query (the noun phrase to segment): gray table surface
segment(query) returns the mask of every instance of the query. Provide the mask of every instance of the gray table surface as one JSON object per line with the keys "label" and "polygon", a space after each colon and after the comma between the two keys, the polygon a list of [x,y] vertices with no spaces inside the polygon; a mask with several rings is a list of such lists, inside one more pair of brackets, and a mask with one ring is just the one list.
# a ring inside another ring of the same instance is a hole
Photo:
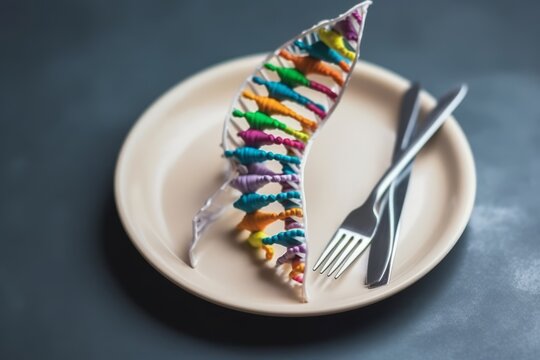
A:
{"label": "gray table surface", "polygon": [[[0,1],[0,120],[0,224],[2,250],[0,254],[0,359],[99,359],[266,358],[457,359],[538,359],[540,348],[540,232],[539,215],[540,139],[540,5],[532,1],[460,0],[375,1],[368,18],[362,57],[422,83],[436,95],[461,80],[470,83],[470,94],[456,114],[473,148],[478,174],[478,189],[475,209],[469,225],[458,244],[435,270],[400,294],[367,308],[324,318],[288,319],[268,318],[239,313],[209,304],[175,287],[149,266],[132,246],[119,221],[113,200],[112,179],[117,153],[127,132],[144,109],[161,93],[196,71],[230,58],[272,49],[300,29],[350,7],[355,1],[164,1]],[[283,334],[285,329],[297,332],[294,337]]]}

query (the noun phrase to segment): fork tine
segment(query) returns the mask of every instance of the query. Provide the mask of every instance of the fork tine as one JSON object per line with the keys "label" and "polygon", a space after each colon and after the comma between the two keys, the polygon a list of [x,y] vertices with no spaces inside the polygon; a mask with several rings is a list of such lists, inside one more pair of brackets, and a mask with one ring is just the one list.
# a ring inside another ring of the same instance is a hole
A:
{"label": "fork tine", "polygon": [[331,268],[328,273],[327,276],[331,276],[343,263],[344,261],[351,253],[356,247],[358,245],[363,241],[362,237],[354,237],[349,243],[345,249],[340,255]]}
{"label": "fork tine", "polygon": [[340,228],[335,234],[331,240],[327,245],[323,252],[318,259],[312,270],[315,271],[317,270],[319,266],[323,263],[333,249],[341,239],[345,236],[344,232],[342,232]]}
{"label": "fork tine", "polygon": [[349,235],[345,233],[343,237],[342,238],[328,257],[322,268],[320,272],[322,274],[326,271],[342,251],[344,247],[348,244],[351,239],[350,235]]}
{"label": "fork tine", "polygon": [[369,245],[370,245],[371,241],[368,241],[368,239],[363,239],[353,252],[345,261],[343,265],[339,270],[335,276],[335,279],[338,279],[349,266],[366,250]]}

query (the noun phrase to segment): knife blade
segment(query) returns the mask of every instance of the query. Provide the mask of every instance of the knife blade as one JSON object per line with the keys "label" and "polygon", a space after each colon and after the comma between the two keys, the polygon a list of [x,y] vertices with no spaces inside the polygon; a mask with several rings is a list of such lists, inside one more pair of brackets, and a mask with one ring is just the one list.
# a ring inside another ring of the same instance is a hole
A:
{"label": "knife blade", "polygon": [[385,285],[388,283],[390,276],[398,238],[399,238],[400,223],[400,219],[408,188],[411,170],[412,170],[412,162],[403,173],[403,177],[398,184],[392,184],[392,187],[395,188],[391,194],[393,198],[394,221],[392,225],[394,230],[393,233],[393,238],[391,242],[391,246],[388,263],[380,279],[376,282],[367,285],[368,287],[373,288]]}
{"label": "knife blade", "polygon": [[[386,276],[387,280],[389,276],[389,270],[393,257],[393,253],[395,249],[394,243],[397,236],[397,232],[402,209],[407,190],[409,177],[412,166],[412,161],[401,176],[390,187],[387,193],[387,201],[382,204],[380,223],[371,243],[366,281],[366,283],[369,287],[380,282]],[[414,83],[406,92],[403,97],[400,111],[398,129],[392,159],[393,162],[397,160],[402,152],[406,149],[415,130],[419,111],[419,102],[418,98],[420,89],[419,83]]]}

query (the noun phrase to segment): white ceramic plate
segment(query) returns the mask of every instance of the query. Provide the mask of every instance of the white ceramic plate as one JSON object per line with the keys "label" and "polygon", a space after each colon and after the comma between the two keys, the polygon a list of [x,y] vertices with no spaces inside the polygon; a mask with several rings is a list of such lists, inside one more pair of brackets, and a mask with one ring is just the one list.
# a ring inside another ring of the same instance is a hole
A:
{"label": "white ceramic plate", "polygon": [[[143,114],[129,134],[119,156],[115,177],[116,202],[122,221],[134,244],[148,261],[165,276],[181,287],[209,301],[242,311],[279,316],[298,316],[319,315],[350,310],[381,300],[405,288],[420,278],[438,264],[455,244],[465,227],[472,211],[476,186],[475,170],[471,151],[464,134],[455,120],[451,118],[420,155],[415,164],[403,215],[401,232],[390,284],[376,289],[363,287],[367,262],[367,253],[338,281],[309,271],[307,279],[311,302],[300,303],[294,290],[277,280],[273,269],[265,265],[247,245],[233,241],[226,235],[241,217],[241,213],[231,210],[205,234],[201,244],[202,257],[196,270],[188,265],[188,249],[191,237],[191,223],[193,215],[220,183],[225,163],[219,145],[224,116],[239,86],[263,57],[251,56],[217,65],[194,76],[175,87],[160,98]],[[305,170],[306,202],[309,225],[309,251],[308,264],[312,264],[345,215],[364,200],[371,188],[389,164],[394,141],[400,96],[408,86],[408,81],[382,68],[361,62],[355,69],[350,85],[338,107],[314,142]],[[424,92],[420,98],[423,111],[433,108],[435,100]]]}

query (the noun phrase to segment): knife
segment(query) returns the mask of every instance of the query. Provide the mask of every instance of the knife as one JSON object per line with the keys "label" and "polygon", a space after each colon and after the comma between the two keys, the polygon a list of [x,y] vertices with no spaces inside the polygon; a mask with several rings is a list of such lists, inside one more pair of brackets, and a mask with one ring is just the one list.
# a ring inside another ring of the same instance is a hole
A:
{"label": "knife", "polygon": [[[389,188],[387,192],[387,201],[383,203],[381,211],[381,218],[380,223],[371,243],[366,281],[369,288],[385,285],[388,281],[395,249],[395,242],[399,228],[399,222],[407,190],[412,165],[412,161],[403,172],[399,179],[395,180]],[[419,97],[420,85],[415,82],[404,94],[401,105],[398,128],[393,154],[392,161],[396,161],[404,150],[406,149],[415,130],[419,111]]]}

